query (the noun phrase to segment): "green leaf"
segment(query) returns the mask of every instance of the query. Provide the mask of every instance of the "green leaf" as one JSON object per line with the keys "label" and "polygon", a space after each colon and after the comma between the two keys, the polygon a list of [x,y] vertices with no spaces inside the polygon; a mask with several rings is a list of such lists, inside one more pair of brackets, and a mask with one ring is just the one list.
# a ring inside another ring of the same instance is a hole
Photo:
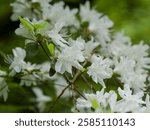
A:
{"label": "green leaf", "polygon": [[47,44],[47,46],[51,54],[53,54],[55,49],[55,48],[54,44],[50,43],[51,44]]}
{"label": "green leaf", "polygon": [[33,27],[32,23],[29,23],[31,22],[23,18],[19,17],[19,19],[22,25],[30,31],[33,31],[34,29],[34,25]]}
{"label": "green leaf", "polygon": [[48,23],[44,21],[45,22],[43,22],[36,24],[33,25],[36,30],[43,30],[47,29],[49,24]]}

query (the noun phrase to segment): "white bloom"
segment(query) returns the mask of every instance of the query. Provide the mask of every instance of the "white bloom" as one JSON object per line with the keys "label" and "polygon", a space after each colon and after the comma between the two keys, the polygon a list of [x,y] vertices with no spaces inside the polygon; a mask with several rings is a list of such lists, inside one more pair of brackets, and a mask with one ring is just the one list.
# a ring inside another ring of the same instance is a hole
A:
{"label": "white bloom", "polygon": [[119,88],[118,89],[119,95],[120,95],[122,99],[117,102],[116,106],[115,110],[116,108],[116,112],[133,112],[137,110],[141,107],[141,105],[145,103],[146,102],[142,101],[142,96],[143,98],[144,94],[143,92],[139,92],[133,95],[132,93],[133,93],[130,89],[130,88],[127,84],[125,85],[124,86],[124,90],[123,90]]}
{"label": "white bloom", "polygon": [[44,14],[43,12],[43,17],[44,19],[48,19],[51,20],[52,23],[57,23],[55,22],[61,21],[66,24],[64,25],[67,26],[72,26],[72,25],[78,28],[79,27],[79,23],[75,15],[77,14],[78,10],[76,9],[71,9],[73,10],[69,9],[69,7],[68,6],[64,7],[64,2],[58,2],[60,3],[55,3],[54,5],[49,8],[48,7],[46,11],[46,8],[44,12],[43,10]]}
{"label": "white bloom", "polygon": [[118,88],[119,95],[121,96],[123,100],[128,100],[126,101],[130,100],[129,101],[131,100],[136,102],[137,103],[141,103],[139,104],[144,103],[142,100],[143,95],[144,97],[144,93],[142,92],[140,92],[134,95],[132,95],[132,89],[131,91],[129,85],[125,84],[124,86],[124,90],[123,90],[120,88]]}
{"label": "white bloom", "polygon": [[73,44],[73,45],[69,47],[70,46],[66,46],[63,50],[62,48],[62,52],[59,54],[58,59],[56,63],[55,68],[56,72],[58,72],[62,74],[66,71],[71,74],[72,74],[72,67],[74,67],[81,70],[83,68],[80,64],[79,62],[83,62],[85,59],[83,55],[83,54],[80,49],[80,45],[76,44]]}
{"label": "white bloom", "polygon": [[51,97],[44,95],[41,89],[39,88],[34,88],[32,89],[35,95],[36,95],[36,99],[35,97],[34,101],[37,102],[37,106],[40,112],[43,112],[45,108],[47,102],[51,101]]}
{"label": "white bloom", "polygon": [[94,110],[94,112],[113,112],[113,109],[111,108],[114,108],[116,103],[117,96],[115,92],[113,91],[108,92],[110,93],[104,93],[104,89],[103,87],[101,91],[97,91],[96,94],[84,94],[84,95],[86,99],[80,98],[77,99],[77,103],[76,105],[77,109],[81,112],[92,112],[91,108],[95,109]]}
{"label": "white bloom", "polygon": [[80,11],[81,21],[84,22],[89,22],[89,26],[88,28],[91,32],[95,33],[97,39],[98,39],[102,46],[105,46],[106,42],[109,41],[110,41],[110,36],[109,31],[110,33],[109,28],[111,28],[113,26],[113,22],[109,20],[110,19],[106,16],[103,16],[102,18],[102,14],[98,13],[96,10],[90,9],[90,4],[89,2],[85,2],[87,3],[83,6],[80,6]]}
{"label": "white bloom", "polygon": [[17,21],[18,20],[18,16],[29,17],[27,18],[32,18],[32,16],[31,3],[29,2],[26,1],[28,0],[15,0],[17,1],[11,4],[13,11],[13,16],[12,14],[11,18],[13,21]]}
{"label": "white bloom", "polygon": [[85,40],[80,37],[78,38],[76,39],[78,40],[69,39],[69,45],[74,46],[72,45],[76,45],[78,48],[78,49],[82,50],[83,54],[85,58],[90,59],[92,55],[93,52],[92,51],[100,44],[98,42],[94,42],[94,41],[93,37],[90,41],[86,42],[85,41]]}
{"label": "white bloom", "polygon": [[85,5],[81,5],[80,8],[80,14],[82,22],[90,22],[91,23],[98,20],[100,17],[101,16],[103,15],[101,14],[95,10],[90,8],[90,2],[86,2]]}
{"label": "white bloom", "polygon": [[44,80],[49,80],[50,78],[49,73],[51,66],[52,65],[48,62],[46,62],[42,63],[40,66],[39,64],[40,72],[37,74],[40,76],[39,79]]}
{"label": "white bloom", "polygon": [[121,81],[122,82],[129,85],[130,87],[134,89],[134,93],[139,91],[144,90],[145,86],[146,88],[145,81],[146,83],[147,74],[142,72],[137,69],[136,68],[136,62],[134,60],[130,59],[127,57],[120,57],[120,61],[119,63],[117,59],[113,61],[116,63],[114,63],[115,65],[114,72],[120,75],[121,77],[119,78]]}
{"label": "white bloom", "polygon": [[148,57],[149,53],[148,54],[149,46],[148,45],[144,45],[143,42],[143,40],[141,43],[137,45],[133,45],[131,49],[130,50],[126,55],[137,62],[137,68],[140,68],[138,69],[142,68],[146,69],[150,69],[150,58]]}
{"label": "white bloom", "polygon": [[104,16],[101,18],[97,21],[96,21],[93,23],[89,25],[89,30],[90,30],[95,33],[96,37],[101,44],[102,46],[106,46],[106,42],[110,42],[111,41],[110,36],[110,30],[109,29],[113,26],[113,22],[106,16]]}
{"label": "white bloom", "polygon": [[102,53],[103,54],[107,56],[112,57],[116,56],[114,57],[118,58],[124,56],[128,53],[131,47],[131,41],[129,37],[125,36],[123,31],[121,32],[119,32],[115,33],[115,35],[111,43],[109,44],[106,45],[108,46],[103,46],[102,51],[101,49]]}
{"label": "white bloom", "polygon": [[130,72],[132,73],[127,73],[121,76],[120,80],[124,83],[128,84],[130,87],[134,89],[134,93],[139,92],[142,90],[145,90],[146,84],[145,84],[147,76],[147,74],[142,73],[144,74],[142,74],[138,72]]}
{"label": "white bloom", "polygon": [[40,4],[42,8],[46,8],[50,6],[50,4],[49,3],[53,0],[41,0],[43,1],[39,0],[32,0],[32,3],[39,3]]}
{"label": "white bloom", "polygon": [[26,64],[24,60],[26,56],[26,51],[23,49],[18,47],[14,49],[13,48],[13,53],[14,57],[12,62],[9,68],[11,70],[10,74],[13,74],[21,72],[25,67]]}
{"label": "white bloom", "polygon": [[93,39],[93,37],[91,40],[86,43],[84,41],[84,49],[83,53],[85,58],[89,59],[91,57],[93,50],[100,44],[98,42],[94,42]]}
{"label": "white bloom", "polygon": [[83,49],[84,51],[85,44],[85,40],[80,37],[79,38],[75,39],[77,40],[69,39],[69,45],[72,46],[77,47],[75,48],[82,51]]}
{"label": "white bloom", "polygon": [[126,57],[120,57],[120,61],[118,63],[118,59],[114,59],[115,69],[114,67],[114,72],[121,75],[124,75],[128,73],[134,72],[135,68],[135,61],[132,60]]}
{"label": "white bloom", "polygon": [[7,100],[8,96],[8,90],[9,92],[8,86],[4,78],[2,77],[5,76],[6,76],[6,72],[0,70],[0,97],[3,96],[5,102]]}
{"label": "white bloom", "polygon": [[107,59],[103,59],[103,57],[99,56],[99,57],[95,55],[93,55],[91,59],[92,63],[92,65],[88,68],[88,72],[87,72],[92,78],[96,83],[100,83],[103,87],[106,87],[103,80],[109,78],[111,78],[112,74],[112,69],[109,67],[112,65],[112,61],[111,60],[106,58]]}
{"label": "white bloom", "polygon": [[30,86],[35,85],[33,86],[37,85],[37,81],[36,77],[32,74],[27,74],[23,76],[22,75],[20,85],[23,86]]}
{"label": "white bloom", "polygon": [[110,92],[106,95],[109,95],[107,97],[107,101],[110,108],[111,113],[112,112],[115,112],[116,108],[117,100],[117,95],[114,91],[110,90],[112,91],[108,91]]}
{"label": "white bloom", "polygon": [[33,10],[32,5],[32,4],[37,3],[39,3],[41,7],[43,12],[47,11],[51,5],[49,3],[52,1],[50,0],[41,0],[43,1],[39,0],[30,0],[32,1],[24,0],[15,0],[17,1],[11,4],[13,11],[13,16],[12,14],[11,18],[13,21],[17,21],[19,16],[25,17],[29,17],[27,18],[31,19],[35,17],[36,18],[34,14],[33,16],[33,11],[34,9],[36,13],[38,10],[39,9],[34,8]]}
{"label": "white bloom", "polygon": [[48,73],[51,67],[51,64],[49,62],[46,62],[42,63],[39,67],[41,71],[41,72],[46,73]]}
{"label": "white bloom", "polygon": [[117,57],[124,56],[127,52],[128,54],[128,52],[131,47],[131,43],[130,38],[124,35],[124,32],[118,32],[117,34],[116,32],[114,39],[111,43],[110,45],[109,43],[109,48],[108,52],[112,54],[109,54],[112,55],[113,53],[113,55]]}
{"label": "white bloom", "polygon": [[32,64],[29,62],[27,62],[24,67],[25,70],[30,71],[41,69],[39,68],[41,67],[35,64]]}
{"label": "white bloom", "polygon": [[63,40],[63,36],[64,35],[60,34],[60,32],[64,25],[62,22],[57,22],[54,27],[50,32],[47,32],[49,37],[50,37],[55,44],[60,46],[61,47],[66,47],[68,43],[64,38]]}
{"label": "white bloom", "polygon": [[23,26],[20,24],[20,27],[15,30],[15,33],[20,36],[22,36],[28,39],[30,39],[34,41],[36,40],[36,37],[35,37],[33,32],[28,30],[28,29]]}
{"label": "white bloom", "polygon": [[49,31],[49,25],[50,27],[49,23],[43,20],[40,20],[32,19],[32,21],[27,18],[23,18],[31,24],[33,25],[29,25],[32,27],[27,27],[21,23],[19,27],[19,29],[18,27],[15,31],[16,34],[24,37],[27,38],[26,43],[26,44],[37,41],[37,39],[36,34],[47,35],[48,29]]}
{"label": "white bloom", "polygon": [[104,106],[106,102],[104,95],[104,90],[103,88],[100,92],[98,91],[97,90],[96,94],[87,94],[85,93],[84,95],[86,99],[80,98],[77,99],[77,103],[76,105],[77,109],[81,111],[82,112],[84,112],[86,110],[91,111],[91,107],[92,108],[96,111],[98,112],[102,111],[101,112],[103,111],[103,106],[104,108],[103,104]]}

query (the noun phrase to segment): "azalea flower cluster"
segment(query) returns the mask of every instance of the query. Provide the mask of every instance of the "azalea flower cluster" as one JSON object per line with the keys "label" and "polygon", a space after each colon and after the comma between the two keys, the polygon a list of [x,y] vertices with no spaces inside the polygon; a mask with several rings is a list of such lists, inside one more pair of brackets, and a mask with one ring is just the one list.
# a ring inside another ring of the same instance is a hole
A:
{"label": "azalea flower cluster", "polygon": [[[41,113],[44,109],[47,102],[51,102],[52,98],[43,94],[41,89],[38,86],[38,82],[48,80],[54,80],[55,83],[54,88],[56,89],[58,97],[62,96],[67,97],[72,96],[74,101],[74,105],[72,109],[73,112],[150,112],[150,98],[147,90],[150,85],[149,71],[150,67],[149,46],[143,43],[143,41],[138,44],[132,44],[132,43],[129,37],[125,36],[123,32],[112,33],[113,22],[106,16],[91,8],[89,2],[87,2],[78,9],[71,9],[62,2],[52,4],[52,0],[16,0],[16,3],[11,4],[13,11],[12,20],[20,20],[20,27],[15,31],[17,35],[19,35],[25,38],[25,45],[30,45],[35,44],[42,48],[46,55],[49,61],[39,65],[30,63],[25,61],[26,53],[24,49],[18,47],[13,50],[13,57],[6,58],[10,65],[8,72],[0,71],[0,96],[3,96],[6,101],[9,88],[4,77],[11,76],[13,77],[19,74],[20,78],[20,86],[33,86],[33,91],[37,97],[37,98],[33,100],[39,103],[37,105]],[[84,81],[84,85],[88,89],[85,89],[80,83],[82,78]],[[117,82],[114,84],[111,82]]]}

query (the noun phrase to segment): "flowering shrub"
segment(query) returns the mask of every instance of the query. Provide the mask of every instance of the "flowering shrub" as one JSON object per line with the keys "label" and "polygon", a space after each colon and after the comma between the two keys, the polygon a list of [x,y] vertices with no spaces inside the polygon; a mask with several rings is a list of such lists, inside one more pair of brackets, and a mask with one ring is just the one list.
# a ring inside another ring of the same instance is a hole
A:
{"label": "flowering shrub", "polygon": [[[14,80],[8,81],[7,78],[18,78],[17,83],[22,87],[29,87],[36,97],[29,97],[31,102],[37,103],[37,108],[39,112],[45,112],[46,105],[50,105],[48,112],[53,112],[60,98],[64,98],[69,99],[70,97],[72,103],[69,101],[64,102],[64,104],[71,103],[71,112],[150,112],[150,99],[148,90],[150,83],[149,71],[150,67],[149,46],[143,43],[143,41],[138,44],[132,44],[132,43],[129,37],[125,36],[123,32],[116,32],[112,31],[113,23],[108,17],[98,12],[90,7],[90,3],[86,1],[85,5],[80,5],[80,9],[71,9],[62,2],[54,3],[49,0],[16,0],[16,2],[11,5],[13,9],[12,21],[20,20],[20,26],[15,32],[16,34],[25,38],[25,44],[29,49],[25,49],[18,47],[12,50],[13,55],[6,56],[5,59],[10,66],[4,70],[0,70],[0,94],[6,102],[10,92],[9,89],[9,82],[15,82]],[[45,56],[49,59],[41,64],[34,64],[26,61],[26,57],[29,52],[37,49],[37,47],[40,47],[46,55]],[[45,95],[42,88],[46,81],[52,81],[49,85],[55,89],[56,98],[54,98],[49,95]],[[34,50],[29,50],[31,46]]]}

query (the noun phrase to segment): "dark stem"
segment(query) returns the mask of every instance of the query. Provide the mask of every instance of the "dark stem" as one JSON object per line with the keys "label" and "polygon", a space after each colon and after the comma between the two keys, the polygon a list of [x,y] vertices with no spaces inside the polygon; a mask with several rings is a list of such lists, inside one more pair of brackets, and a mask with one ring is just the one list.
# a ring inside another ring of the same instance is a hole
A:
{"label": "dark stem", "polygon": [[51,59],[45,49],[41,42],[38,42],[42,48],[49,60],[51,61]]}
{"label": "dark stem", "polygon": [[56,99],[52,105],[48,110],[48,112],[54,111],[53,110],[56,104],[61,97],[64,93],[70,86],[70,84],[66,87],[65,87]]}
{"label": "dark stem", "polygon": [[76,88],[73,89],[82,97],[86,100],[87,100],[85,96],[81,94],[79,90]]}

